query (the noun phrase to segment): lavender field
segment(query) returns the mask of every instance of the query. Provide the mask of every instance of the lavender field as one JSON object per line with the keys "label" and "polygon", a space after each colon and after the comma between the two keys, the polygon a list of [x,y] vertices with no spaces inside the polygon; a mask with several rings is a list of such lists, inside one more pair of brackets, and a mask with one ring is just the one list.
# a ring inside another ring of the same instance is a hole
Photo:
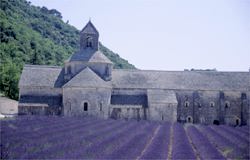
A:
{"label": "lavender field", "polygon": [[39,117],[24,116],[9,120],[1,120],[0,132],[1,134],[1,159],[249,159],[249,149],[250,137],[249,127],[245,126],[236,128],[222,125],[218,126],[188,125],[184,125],[177,123],[172,124],[167,122],[162,123],[142,121],[106,120],[102,120],[90,117],[82,118],[50,117]]}

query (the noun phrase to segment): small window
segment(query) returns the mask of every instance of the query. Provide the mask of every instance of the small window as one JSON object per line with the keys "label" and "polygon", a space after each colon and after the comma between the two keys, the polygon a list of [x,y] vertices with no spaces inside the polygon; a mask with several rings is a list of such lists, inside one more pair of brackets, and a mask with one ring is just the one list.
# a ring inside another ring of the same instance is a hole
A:
{"label": "small window", "polygon": [[68,74],[71,74],[71,66],[68,66]]}
{"label": "small window", "polygon": [[229,108],[230,107],[230,103],[229,102],[225,102],[225,109]]}
{"label": "small window", "polygon": [[210,107],[214,107],[215,105],[215,103],[214,102],[210,102]]}
{"label": "small window", "polygon": [[102,111],[102,103],[100,103],[100,111]]}
{"label": "small window", "polygon": [[91,37],[87,37],[87,43],[86,47],[91,47],[92,49],[92,38]]}
{"label": "small window", "polygon": [[243,100],[248,98],[247,97],[246,93],[242,93],[241,96],[242,101]]}
{"label": "small window", "polygon": [[84,111],[88,111],[88,103],[86,102],[84,102]]}
{"label": "small window", "polygon": [[201,103],[198,103],[198,107],[200,110],[202,106]]}
{"label": "small window", "polygon": [[187,101],[185,101],[184,106],[187,107],[189,106],[189,102]]}

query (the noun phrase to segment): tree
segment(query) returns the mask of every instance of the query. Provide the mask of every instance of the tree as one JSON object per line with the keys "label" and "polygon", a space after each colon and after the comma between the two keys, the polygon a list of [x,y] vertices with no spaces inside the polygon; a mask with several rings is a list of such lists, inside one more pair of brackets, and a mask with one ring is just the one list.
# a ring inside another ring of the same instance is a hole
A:
{"label": "tree", "polygon": [[0,84],[0,88],[6,96],[7,96],[13,99],[18,99],[18,89],[19,71],[19,66],[17,66],[14,64],[9,62],[5,63],[2,63],[1,61],[0,68],[0,79],[1,83]]}

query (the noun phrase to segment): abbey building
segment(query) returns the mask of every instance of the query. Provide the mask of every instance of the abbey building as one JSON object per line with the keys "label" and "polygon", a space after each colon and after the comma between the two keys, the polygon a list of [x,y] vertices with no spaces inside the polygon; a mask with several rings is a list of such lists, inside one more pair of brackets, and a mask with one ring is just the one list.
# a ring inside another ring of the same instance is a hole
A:
{"label": "abbey building", "polygon": [[19,99],[19,114],[52,114],[68,116],[82,116],[89,115],[103,118],[149,120],[196,123],[209,124],[228,124],[232,125],[249,124],[250,110],[250,72],[228,72],[206,71],[162,71],[140,70],[114,69],[111,61],[99,50],[98,45],[99,33],[91,22],[88,22],[80,33],[80,49],[69,58],[65,63],[63,67],[34,65],[25,65],[19,83],[20,94]]}

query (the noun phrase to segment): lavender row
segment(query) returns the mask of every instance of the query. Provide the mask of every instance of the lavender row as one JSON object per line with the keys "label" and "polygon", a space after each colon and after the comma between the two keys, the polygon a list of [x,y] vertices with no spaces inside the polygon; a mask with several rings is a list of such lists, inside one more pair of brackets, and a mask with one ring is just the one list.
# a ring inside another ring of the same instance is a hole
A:
{"label": "lavender row", "polygon": [[173,126],[173,136],[172,153],[172,158],[175,159],[196,159],[196,157],[191,145],[189,142],[188,138],[182,125],[177,123],[176,122]]}
{"label": "lavender row", "polygon": [[205,159],[225,159],[213,146],[205,136],[193,126],[189,126],[187,129],[187,133],[190,137],[196,149],[199,154],[200,158]]}
{"label": "lavender row", "polygon": [[41,148],[38,151],[30,153],[26,153],[26,154],[21,157],[23,158],[37,158],[41,156],[48,156],[42,158],[52,158],[57,154],[61,152],[65,152],[65,151],[73,149],[80,145],[84,145],[84,138],[89,137],[98,137],[100,133],[102,134],[106,132],[111,131],[115,128],[119,128],[122,123],[118,123],[114,124],[114,120],[113,123],[105,123],[101,125],[92,126],[90,125],[86,127],[80,128],[76,130],[69,131],[63,134],[58,136],[50,141],[49,140],[50,144],[49,146],[43,145],[43,142],[47,142],[45,141],[40,141],[36,144],[38,144],[37,148]]}
{"label": "lavender row", "polygon": [[[59,132],[60,130],[63,131],[63,128],[68,128],[66,127],[72,128],[76,128],[82,123],[73,123],[72,121],[72,125],[64,125],[62,121],[61,123],[60,123],[56,126],[48,124],[40,125],[37,128],[39,127],[40,128],[36,130],[34,129],[30,129],[27,127],[23,127],[23,129],[15,129],[14,131],[12,130],[9,131],[8,129],[6,130],[8,133],[8,138],[12,139],[13,138],[17,138],[17,135],[22,135],[22,138],[39,138],[43,136],[44,135],[48,134],[53,135],[53,133]],[[32,133],[34,134],[29,134]]]}
{"label": "lavender row", "polygon": [[149,146],[146,151],[142,156],[141,158],[144,159],[167,159],[168,155],[168,148],[170,140],[170,124],[168,123],[164,123],[160,128],[158,132],[155,136],[152,142]]}
{"label": "lavender row", "polygon": [[107,137],[106,138],[96,142],[95,144],[90,147],[84,150],[77,150],[78,153],[80,153],[78,157],[81,157],[89,159],[98,159],[106,157],[111,153],[112,153],[119,148],[130,139],[131,136],[137,134],[139,130],[140,133],[147,125],[142,124],[138,123],[128,123],[126,127],[122,129],[123,128],[114,131]]}
{"label": "lavender row", "polygon": [[[30,152],[37,152],[41,150],[50,148],[54,145],[55,140],[58,140],[57,138],[56,138],[51,141],[47,141],[46,138],[50,138],[51,136],[53,137],[54,135],[47,135],[36,140],[28,138],[22,138],[22,135],[17,135],[17,138],[16,140],[10,140],[10,144],[8,141],[4,143],[11,147],[10,148],[9,150],[11,154],[12,152],[12,158],[16,158],[20,156],[20,155],[24,155]],[[64,139],[68,137],[69,138],[65,140],[71,141],[74,136],[74,132],[78,130],[75,129],[73,130],[67,130],[67,127],[63,128],[66,132],[66,134],[63,132],[57,132],[57,137],[59,138],[59,142],[63,142],[65,141]],[[98,123],[96,123],[95,127],[88,125],[88,127],[93,128],[93,130],[99,129],[102,128],[101,124],[102,125],[103,124],[103,128],[105,128],[110,125],[109,121],[101,122],[101,121]],[[9,140],[8,137],[6,137],[2,139],[5,140]],[[32,134],[34,134],[34,132],[29,133]],[[70,136],[67,136],[66,136],[67,133]],[[69,132],[69,131],[72,133],[70,134],[69,133]],[[73,136],[71,137],[70,137],[71,134]],[[34,144],[38,144],[39,145],[34,145]],[[19,137],[21,138],[18,139],[18,136]],[[111,121],[114,122],[116,121]]]}
{"label": "lavender row", "polygon": [[130,135],[129,133],[128,137],[128,141],[124,142],[124,144],[118,149],[114,151],[109,155],[107,159],[134,159],[138,158],[141,154],[147,143],[148,143],[154,132],[157,127],[156,125],[152,124],[149,125],[149,126],[142,130],[138,130],[138,131]]}
{"label": "lavender row", "polygon": [[226,131],[231,133],[232,135],[241,139],[244,141],[248,142],[248,145],[250,143],[250,139],[249,134],[246,133],[235,129],[235,128],[229,126],[221,125],[220,127],[224,129]]}
{"label": "lavender row", "polygon": [[231,159],[248,159],[249,155],[248,155],[238,147],[229,141],[224,137],[213,130],[209,127],[200,125],[200,126],[196,127],[202,132],[202,134],[206,136],[208,140],[212,143],[215,148],[219,148],[218,149],[222,154],[225,157]]}
{"label": "lavender row", "polygon": [[249,142],[245,141],[244,139],[239,137],[240,136],[235,136],[233,133],[229,132],[222,128],[218,126],[210,126],[211,128],[221,135],[222,135],[229,141],[236,145],[240,148],[242,149],[247,148],[249,148]]}

